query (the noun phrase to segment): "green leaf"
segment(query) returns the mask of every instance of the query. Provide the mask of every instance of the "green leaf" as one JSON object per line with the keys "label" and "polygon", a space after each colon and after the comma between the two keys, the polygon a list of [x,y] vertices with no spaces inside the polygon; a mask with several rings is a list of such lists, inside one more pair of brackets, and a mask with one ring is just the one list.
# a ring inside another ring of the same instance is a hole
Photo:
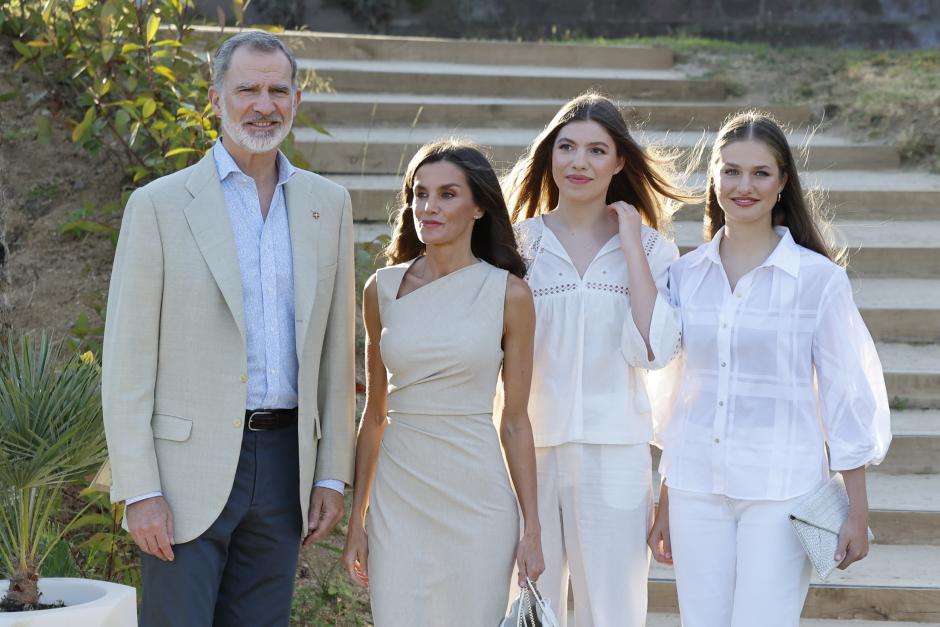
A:
{"label": "green leaf", "polygon": [[174,39],[167,39],[156,42],[154,45],[156,47],[181,47],[183,46],[182,42],[178,41]]}
{"label": "green leaf", "polygon": [[93,106],[87,109],[83,119],[73,130],[72,135],[72,141],[76,143],[82,139],[91,126],[95,119],[95,107]]}
{"label": "green leaf", "polygon": [[42,144],[49,144],[51,140],[51,125],[49,119],[46,117],[37,116],[35,119],[35,124],[37,131],[37,141]]}
{"label": "green leaf", "polygon": [[120,108],[114,115],[115,125],[119,134],[124,135],[130,122],[130,117],[126,110]]}
{"label": "green leaf", "polygon": [[75,0],[72,7],[72,12],[77,12],[82,10],[90,6],[94,3],[94,0]]}
{"label": "green leaf", "polygon": [[153,68],[154,72],[162,76],[175,83],[177,79],[172,71],[167,67],[162,65],[158,65]]}
{"label": "green leaf", "polygon": [[151,117],[156,110],[157,106],[156,102],[152,99],[148,98],[144,100],[142,107],[142,114],[144,119]]}
{"label": "green leaf", "polygon": [[28,41],[27,46],[34,48],[39,48],[39,49],[47,47],[49,43],[43,40],[37,40]]}
{"label": "green leaf", "polygon": [[37,54],[37,52],[21,42],[21,41],[13,39],[12,44],[17,51],[24,57],[28,59],[31,58]]}
{"label": "green leaf", "polygon": [[[140,121],[135,121],[131,128],[131,134],[128,143],[130,147],[133,147],[142,124]],[[136,174],[134,179],[135,183],[138,179]]]}
{"label": "green leaf", "polygon": [[163,156],[167,158],[180,154],[191,153],[197,153],[198,151],[193,148],[179,147],[170,150]]}
{"label": "green leaf", "polygon": [[10,91],[12,92],[0,93],[0,102],[7,102],[13,100],[19,96],[19,91]]}
{"label": "green leaf", "polygon": [[235,17],[236,25],[242,25],[244,21],[244,16],[245,4],[244,0],[232,0],[232,6]]}
{"label": "green leaf", "polygon": [[101,52],[103,61],[107,63],[113,57],[115,50],[115,45],[111,42],[103,42],[101,45]]}
{"label": "green leaf", "polygon": [[157,15],[152,15],[148,17],[146,25],[146,43],[150,43],[153,39],[157,33],[160,23],[160,19]]}
{"label": "green leaf", "polygon": [[112,84],[111,80],[106,77],[102,77],[97,81],[97,94],[99,98],[103,97],[110,91]]}
{"label": "green leaf", "polygon": [[128,53],[140,50],[145,47],[141,45],[136,43],[126,43],[122,46],[121,53],[123,55],[128,54]]}

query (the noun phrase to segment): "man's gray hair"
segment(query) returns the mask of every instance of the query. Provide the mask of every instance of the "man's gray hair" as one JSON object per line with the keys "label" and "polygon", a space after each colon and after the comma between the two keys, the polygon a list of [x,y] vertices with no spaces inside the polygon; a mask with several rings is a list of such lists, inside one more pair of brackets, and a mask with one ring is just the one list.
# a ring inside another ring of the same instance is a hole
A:
{"label": "man's gray hair", "polygon": [[213,84],[217,89],[221,89],[224,78],[234,53],[239,47],[246,46],[260,52],[281,52],[287,56],[291,66],[291,85],[295,90],[298,85],[297,79],[298,69],[296,59],[285,44],[278,37],[263,31],[243,31],[225,41],[218,49],[213,60]]}

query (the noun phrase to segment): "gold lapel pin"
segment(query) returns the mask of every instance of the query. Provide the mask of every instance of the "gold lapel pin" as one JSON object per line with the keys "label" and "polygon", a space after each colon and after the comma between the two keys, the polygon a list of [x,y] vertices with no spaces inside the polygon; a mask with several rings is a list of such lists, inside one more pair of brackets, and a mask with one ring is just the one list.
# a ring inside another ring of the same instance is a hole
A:
{"label": "gold lapel pin", "polygon": [[313,211],[312,214],[313,219],[318,220],[320,217],[320,213],[317,211]]}

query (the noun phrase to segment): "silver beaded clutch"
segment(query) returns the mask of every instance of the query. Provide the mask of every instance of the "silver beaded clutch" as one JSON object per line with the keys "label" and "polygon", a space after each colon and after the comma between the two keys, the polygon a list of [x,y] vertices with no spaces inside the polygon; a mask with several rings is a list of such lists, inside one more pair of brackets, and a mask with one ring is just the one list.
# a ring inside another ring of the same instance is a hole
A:
{"label": "silver beaded clutch", "polygon": [[[796,533],[809,558],[820,578],[827,579],[838,564],[833,558],[838,545],[839,533],[848,516],[848,497],[841,475],[837,473],[829,480],[798,503],[790,515],[790,519]],[[875,537],[869,528],[868,533],[870,542]]]}

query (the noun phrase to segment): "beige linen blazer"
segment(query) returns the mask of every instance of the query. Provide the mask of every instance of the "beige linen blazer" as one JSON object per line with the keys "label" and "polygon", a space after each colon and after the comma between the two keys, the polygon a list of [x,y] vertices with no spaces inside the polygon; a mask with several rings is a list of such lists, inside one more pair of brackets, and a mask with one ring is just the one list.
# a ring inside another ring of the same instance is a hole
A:
{"label": "beige linen blazer", "polygon": [[[157,180],[133,192],[125,209],[110,283],[103,350],[103,413],[112,470],[111,500],[116,502],[155,491],[163,491],[174,516],[174,541],[187,542],[202,534],[221,513],[233,484],[242,438],[247,392],[247,364],[241,275],[230,222],[212,152],[193,166]],[[286,182],[285,193],[292,246],[298,363],[300,503],[305,522],[314,480],[334,478],[352,484],[354,436],[354,359],[355,299],[352,214],[347,190],[311,172],[299,170]]]}

